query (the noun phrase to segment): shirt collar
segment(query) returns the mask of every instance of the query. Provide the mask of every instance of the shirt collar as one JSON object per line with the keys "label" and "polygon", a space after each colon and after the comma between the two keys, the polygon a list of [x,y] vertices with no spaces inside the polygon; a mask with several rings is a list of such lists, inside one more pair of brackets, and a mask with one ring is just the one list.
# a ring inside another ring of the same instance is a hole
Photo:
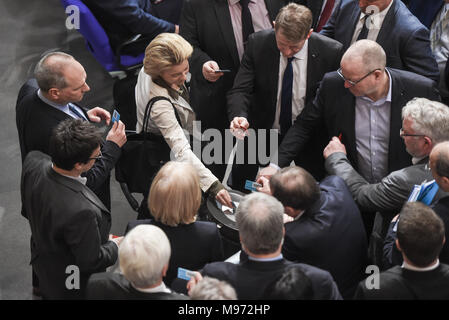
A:
{"label": "shirt collar", "polygon": [[[87,181],[87,177],[80,177],[82,176],[75,177],[67,175],[62,174],[56,171],[55,172],[60,175],[74,180],[79,182],[84,185],[86,185]],[[53,167],[53,162],[52,164],[52,169]]]}
{"label": "shirt collar", "polygon": [[131,284],[133,287],[135,289],[140,292],[149,293],[156,293],[160,292],[171,293],[171,290],[166,287],[163,281],[161,284],[156,287],[152,288],[138,288]]}
{"label": "shirt collar", "polygon": [[391,102],[392,100],[392,80],[391,75],[387,68],[385,68],[386,73],[387,72],[389,80],[389,87],[387,95],[384,97],[383,97],[375,102],[374,102],[369,98],[365,96],[361,97],[357,97],[359,98],[370,102],[372,105],[377,106],[381,106],[387,102]]}
{"label": "shirt collar", "polygon": [[253,261],[266,262],[282,260],[283,258],[282,254],[281,254],[276,257],[270,258],[258,258],[252,257],[249,255],[248,254],[248,259]]}
{"label": "shirt collar", "polygon": [[58,104],[44,97],[40,89],[38,89],[37,94],[40,99],[45,103],[56,108],[63,108],[67,106],[67,105]]}
{"label": "shirt collar", "polygon": [[[370,16],[375,17],[378,19],[382,19],[381,21],[383,20],[388,12],[392,5],[395,0],[392,0],[388,7],[383,10],[379,12],[375,12]],[[361,12],[361,15],[360,20],[364,18],[367,14],[363,12]]]}
{"label": "shirt collar", "polygon": [[439,259],[437,259],[437,261],[432,265],[428,267],[424,268],[413,266],[404,261],[401,267],[408,270],[420,272],[430,271],[436,269],[439,265]]}

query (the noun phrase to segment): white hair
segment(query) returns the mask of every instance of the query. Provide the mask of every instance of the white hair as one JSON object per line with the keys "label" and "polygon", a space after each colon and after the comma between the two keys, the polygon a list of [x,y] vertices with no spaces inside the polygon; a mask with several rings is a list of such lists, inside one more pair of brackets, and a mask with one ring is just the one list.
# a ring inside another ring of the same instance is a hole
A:
{"label": "white hair", "polygon": [[135,288],[146,288],[152,286],[162,279],[162,273],[165,266],[168,265],[171,253],[170,243],[164,232],[158,227],[151,225],[138,225],[127,234],[121,243],[119,249],[119,254],[120,268],[124,276]]}

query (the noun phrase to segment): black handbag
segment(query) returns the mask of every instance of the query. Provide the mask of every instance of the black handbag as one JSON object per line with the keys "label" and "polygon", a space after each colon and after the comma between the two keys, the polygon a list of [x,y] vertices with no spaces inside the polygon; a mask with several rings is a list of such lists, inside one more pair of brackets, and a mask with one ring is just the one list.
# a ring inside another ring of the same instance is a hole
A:
{"label": "black handbag", "polygon": [[[145,109],[142,132],[138,133],[133,133],[127,134],[127,142],[123,145],[121,155],[116,165],[115,176],[117,181],[127,185],[129,192],[136,192],[144,194],[148,193],[152,181],[154,177],[159,170],[166,162],[170,161],[170,149],[163,136],[148,132],[148,125],[151,109],[155,102],[162,100],[166,100],[172,103],[168,98],[160,96],[152,98],[148,103]],[[181,124],[176,108],[172,104],[178,123]]]}

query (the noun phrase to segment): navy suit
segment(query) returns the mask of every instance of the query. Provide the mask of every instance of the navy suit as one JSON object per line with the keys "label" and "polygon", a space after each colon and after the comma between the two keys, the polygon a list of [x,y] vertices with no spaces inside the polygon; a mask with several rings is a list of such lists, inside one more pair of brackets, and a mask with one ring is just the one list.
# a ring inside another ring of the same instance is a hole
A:
{"label": "navy suit", "polygon": [[239,300],[254,300],[263,299],[263,295],[268,286],[279,278],[286,269],[290,266],[297,266],[308,276],[311,281],[314,294],[313,300],[340,300],[341,296],[337,287],[331,275],[327,271],[305,264],[296,264],[284,259],[266,262],[255,261],[246,259],[238,264],[226,262],[217,262],[206,265],[201,272],[203,276],[208,276],[226,281],[235,289]]}
{"label": "navy suit", "polygon": [[[424,76],[439,82],[440,73],[436,62],[430,47],[429,32],[420,22],[407,8],[400,0],[393,0],[393,4],[386,15],[378,35],[376,42],[383,47],[387,58],[387,66],[393,68],[410,71]],[[336,40],[342,43],[345,51],[350,46],[354,31],[360,16],[361,11],[357,1],[351,0],[343,0],[338,8],[336,7],[331,17],[320,33]]]}
{"label": "navy suit", "polygon": [[411,13],[413,13],[421,22],[424,25],[429,29],[430,29],[433,22],[444,3],[444,0],[409,0],[408,7]]}
{"label": "navy suit", "polygon": [[285,224],[285,234],[282,252],[285,258],[292,261],[310,264],[319,268],[329,271],[335,280],[344,299],[351,298],[358,283],[364,274],[364,269],[367,259],[367,241],[363,223],[359,210],[343,180],[336,176],[329,176],[320,183],[321,198],[307,210],[303,214],[299,219]]}
{"label": "navy suit", "polygon": [[152,4],[150,0],[82,0],[89,8],[105,30],[109,38],[112,47],[115,51],[119,45],[137,34],[141,34],[146,40],[125,52],[136,54],[142,53],[151,40],[159,34],[165,32],[175,32],[175,26],[178,22],[182,6],[182,0],[164,0],[157,4]]}

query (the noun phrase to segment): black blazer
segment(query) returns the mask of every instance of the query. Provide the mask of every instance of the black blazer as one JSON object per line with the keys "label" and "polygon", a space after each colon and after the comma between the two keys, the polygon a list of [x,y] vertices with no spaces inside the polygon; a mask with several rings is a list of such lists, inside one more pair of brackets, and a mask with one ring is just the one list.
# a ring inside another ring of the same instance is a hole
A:
{"label": "black blazer", "polygon": [[304,264],[296,264],[284,259],[267,262],[263,262],[253,261],[248,259],[236,264],[225,262],[217,262],[206,265],[201,272],[203,276],[208,276],[227,281],[236,291],[239,300],[256,300],[263,299],[265,291],[270,284],[277,280],[286,269],[291,266],[297,266],[310,278],[314,294],[313,300],[341,300],[341,296],[337,287],[332,277],[328,272],[312,266]]}
{"label": "black blazer", "polygon": [[[239,67],[240,63],[233,31],[227,0],[185,0],[180,21],[180,34],[195,48],[190,61],[190,71],[192,75],[190,86],[190,104],[201,121],[202,129],[213,128],[225,129],[229,127],[226,114],[226,93],[231,88]],[[221,69],[230,69],[231,73],[225,73],[220,79],[213,83],[204,79],[202,72],[202,65],[209,60],[215,60]],[[274,21],[279,10],[284,4],[284,0],[264,0],[269,14],[270,21]]]}
{"label": "black blazer", "polygon": [[[279,166],[285,167],[301,152],[305,150],[304,145],[309,139],[314,127],[322,126],[327,138],[321,145],[321,151],[333,136],[342,136],[342,142],[346,147],[348,158],[353,167],[357,170],[357,159],[355,129],[355,97],[344,86],[344,82],[336,72],[332,72],[325,75],[321,83],[314,101],[306,106],[286,135],[279,149]],[[406,152],[404,143],[399,135],[399,131],[402,126],[401,113],[403,106],[414,97],[422,97],[439,101],[440,97],[433,81],[422,76],[405,71],[389,68],[392,82],[392,91],[390,133],[388,156],[388,173],[411,165],[411,156]]]}
{"label": "black blazer", "polygon": [[335,280],[344,299],[352,298],[357,284],[363,277],[367,260],[367,240],[363,222],[359,210],[352,197],[344,181],[336,176],[329,176],[320,183],[321,198],[307,210],[303,214],[299,219],[285,224],[285,235],[282,253],[285,258],[292,261],[304,263],[329,271]]}
{"label": "black blazer", "polygon": [[423,272],[412,271],[396,266],[384,272],[380,273],[379,285],[379,289],[366,289],[365,280],[361,281],[357,289],[354,299],[361,300],[445,300],[449,299],[449,265],[441,264],[434,270]]}
{"label": "black blazer", "polygon": [[[40,290],[45,298],[52,299],[78,299],[83,298],[87,278],[93,273],[103,271],[117,260],[118,248],[116,244],[108,240],[111,223],[111,216],[108,210],[91,190],[79,182],[56,173],[52,168],[52,163],[49,156],[37,151],[32,151],[26,157],[23,166],[21,185],[21,193],[22,201],[31,229],[32,238],[31,249],[31,263],[39,279]],[[71,265],[78,266],[80,273],[80,290],[67,290],[66,285],[66,279],[70,276],[66,272],[66,268]]]}
{"label": "black blazer", "polygon": [[126,232],[141,224],[152,224],[162,229],[169,239],[171,247],[171,256],[167,273],[164,282],[171,287],[173,282],[177,277],[178,266],[184,268],[191,270],[200,270],[206,263],[225,260],[222,241],[216,224],[211,222],[199,221],[186,225],[180,225],[176,227],[172,227],[150,219],[147,220],[137,220],[129,222],[127,228]]}
{"label": "black blazer", "polygon": [[[392,5],[385,18],[378,35],[376,42],[384,48],[386,54],[388,67],[414,72],[439,82],[440,75],[437,63],[430,48],[429,31],[407,8],[400,0],[394,0]],[[336,7],[330,19],[320,32],[321,34],[334,39],[342,43],[345,50],[349,47],[352,39],[357,22],[360,16],[361,11],[357,1],[349,0],[342,0],[339,6]]]}
{"label": "black blazer", "polygon": [[[21,88],[18,95],[16,110],[16,122],[21,150],[22,162],[29,151],[36,150],[49,154],[49,146],[50,138],[55,127],[62,121],[71,118],[67,114],[43,102],[37,94],[37,84],[35,79],[29,79]],[[121,154],[121,149],[114,142],[106,141],[102,146],[102,158],[96,161],[94,165],[85,175],[88,179],[86,185],[101,199],[108,209],[110,209],[110,200],[109,179],[110,173]],[[85,114],[88,119],[85,108],[81,108]]]}
{"label": "black blazer", "polygon": [[105,272],[94,274],[89,278],[87,285],[86,299],[91,300],[189,300],[189,297],[184,295],[178,294],[174,292],[168,293],[164,292],[150,293],[142,292],[135,289],[123,275],[118,273]]}

